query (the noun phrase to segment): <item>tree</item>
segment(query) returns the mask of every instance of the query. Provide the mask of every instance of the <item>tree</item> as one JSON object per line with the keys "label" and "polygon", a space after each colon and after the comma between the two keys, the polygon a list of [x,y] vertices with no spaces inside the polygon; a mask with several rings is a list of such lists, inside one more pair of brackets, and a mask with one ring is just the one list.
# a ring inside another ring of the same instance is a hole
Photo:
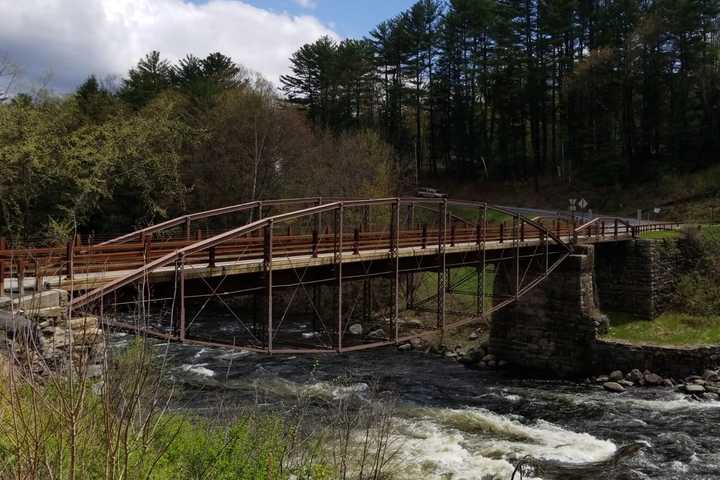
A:
{"label": "tree", "polygon": [[172,69],[168,61],[161,59],[159,51],[152,51],[139,61],[136,67],[131,69],[128,73],[128,78],[123,80],[119,95],[123,100],[137,108],[139,108],[145,105],[162,91],[170,87],[172,83]]}

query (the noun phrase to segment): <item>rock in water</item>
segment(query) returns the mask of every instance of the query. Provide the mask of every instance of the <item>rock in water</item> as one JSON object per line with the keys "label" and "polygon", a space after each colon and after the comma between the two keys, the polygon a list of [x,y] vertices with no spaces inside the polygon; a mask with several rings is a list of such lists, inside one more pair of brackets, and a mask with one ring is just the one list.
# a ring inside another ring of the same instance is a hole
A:
{"label": "rock in water", "polygon": [[[583,463],[568,463],[557,460],[538,459],[529,457],[523,458],[516,466],[512,479],[522,478],[526,472],[529,476],[542,478],[546,480],[580,480],[622,478],[629,478],[623,475],[630,473],[629,467],[623,464],[625,460],[635,455],[643,448],[649,445],[644,442],[636,442],[631,444],[618,448],[614,455],[605,460]],[[525,467],[529,467],[529,471],[525,471]],[[515,473],[522,474],[518,477]]]}
{"label": "rock in water", "polygon": [[354,335],[361,335],[363,332],[363,328],[361,324],[357,323],[356,324],[352,324],[349,328],[349,332]]}
{"label": "rock in water", "polygon": [[612,381],[618,382],[624,378],[623,372],[619,370],[615,370],[609,375],[609,379]]}
{"label": "rock in water", "polygon": [[691,384],[686,384],[684,388],[687,393],[694,394],[701,394],[705,392],[705,388],[703,385]]}
{"label": "rock in water", "polygon": [[604,389],[610,392],[616,393],[620,393],[625,391],[625,389],[623,386],[616,382],[606,382],[602,385]]}
{"label": "rock in water", "polygon": [[397,348],[401,351],[408,351],[412,349],[412,345],[410,343],[406,343],[401,345]]}
{"label": "rock in water", "polygon": [[643,375],[641,371],[637,369],[633,369],[632,371],[627,374],[626,379],[636,383],[640,382],[640,380],[643,380]]}
{"label": "rock in water", "polygon": [[644,379],[647,385],[654,386],[661,385],[663,382],[663,378],[656,374],[652,373],[649,373],[644,375]]}

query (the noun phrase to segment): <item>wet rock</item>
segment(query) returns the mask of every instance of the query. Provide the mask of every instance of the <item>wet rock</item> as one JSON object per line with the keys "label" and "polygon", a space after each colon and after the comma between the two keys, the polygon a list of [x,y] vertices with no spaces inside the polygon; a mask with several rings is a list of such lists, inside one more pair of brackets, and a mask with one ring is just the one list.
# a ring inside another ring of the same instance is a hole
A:
{"label": "wet rock", "polygon": [[385,339],[386,337],[385,333],[383,329],[377,329],[368,333],[367,337],[369,338],[376,339]]}
{"label": "wet rock", "polygon": [[702,377],[695,375],[687,377],[685,379],[686,384],[687,383],[693,383],[698,380],[704,380]]}
{"label": "wet rock", "polygon": [[711,370],[705,370],[703,374],[703,379],[707,381],[708,382],[716,382],[720,381],[720,376],[717,371]]}
{"label": "wet rock", "polygon": [[450,351],[447,352],[446,351],[444,357],[454,359],[458,357],[458,354],[454,352]]}
{"label": "wet rock", "polygon": [[662,383],[663,386],[668,387],[673,387],[674,385],[672,380],[670,379],[664,379]]}
{"label": "wet rock", "polygon": [[398,350],[403,351],[408,351],[412,349],[412,344],[408,343],[407,343],[400,345],[398,348]]}
{"label": "wet rock", "polygon": [[643,374],[637,369],[633,369],[626,375],[626,379],[636,383],[641,382],[639,381],[643,379]]}
{"label": "wet rock", "polygon": [[486,354],[482,359],[483,361],[487,363],[491,361],[495,361],[496,359],[495,355],[491,354]]}
{"label": "wet rock", "polygon": [[702,398],[706,400],[715,401],[716,401],[720,400],[720,395],[716,393],[708,392],[706,392],[702,394]]}
{"label": "wet rock", "polygon": [[487,366],[490,368],[496,368],[497,366],[497,362],[494,360],[491,360],[487,361]]}
{"label": "wet rock", "polygon": [[610,379],[607,375],[602,375],[595,378],[596,383],[605,383],[611,380]]}
{"label": "wet rock", "polygon": [[604,383],[603,384],[603,388],[608,391],[610,392],[617,393],[621,393],[625,391],[625,389],[623,386],[616,382],[606,382]]}
{"label": "wet rock", "polygon": [[698,385],[702,385],[704,386],[707,382],[704,380],[700,378],[695,378],[697,379],[692,380],[692,383]]}
{"label": "wet rock", "polygon": [[478,368],[484,369],[488,367],[487,366],[486,362],[482,361],[481,361],[477,363]]}
{"label": "wet rock", "polygon": [[615,370],[609,375],[609,379],[612,381],[618,382],[618,381],[623,379],[624,377],[623,372],[619,370]]}
{"label": "wet rock", "polygon": [[634,385],[635,384],[631,381],[625,379],[619,380],[616,382],[624,387],[633,387]]}
{"label": "wet rock", "polygon": [[361,335],[363,332],[363,328],[361,324],[357,323],[356,324],[352,324],[349,328],[349,332],[354,335]]}
{"label": "wet rock", "polygon": [[705,392],[705,387],[702,385],[695,384],[693,383],[689,383],[684,386],[684,390],[688,393],[693,394],[701,394]]}
{"label": "wet rock", "polygon": [[647,385],[652,386],[656,386],[661,385],[664,379],[658,375],[654,373],[649,373],[644,375],[644,380]]}
{"label": "wet rock", "polygon": [[720,394],[720,386],[714,385],[706,385],[704,386],[707,392],[716,393]]}

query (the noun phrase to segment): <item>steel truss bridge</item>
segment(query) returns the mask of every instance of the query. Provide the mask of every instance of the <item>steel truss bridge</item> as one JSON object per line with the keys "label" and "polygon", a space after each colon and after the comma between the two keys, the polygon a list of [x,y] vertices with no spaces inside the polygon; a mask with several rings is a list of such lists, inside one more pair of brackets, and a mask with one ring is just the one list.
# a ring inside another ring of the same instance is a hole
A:
{"label": "steel truss bridge", "polygon": [[[633,225],[620,218],[596,218],[579,225],[567,218],[527,218],[515,210],[479,202],[428,198],[392,198],[372,199],[304,198],[252,202],[190,214],[104,241],[77,238],[60,247],[11,248],[0,242],[0,296],[8,290],[21,294],[60,287],[72,294],[66,313],[70,317],[97,315],[106,325],[172,341],[272,353],[346,352],[402,343],[488,319],[492,313],[513,303],[550,276],[579,243],[610,242],[636,237],[643,232],[672,229],[678,225],[665,223]],[[497,278],[503,278],[504,289],[496,288]]]}

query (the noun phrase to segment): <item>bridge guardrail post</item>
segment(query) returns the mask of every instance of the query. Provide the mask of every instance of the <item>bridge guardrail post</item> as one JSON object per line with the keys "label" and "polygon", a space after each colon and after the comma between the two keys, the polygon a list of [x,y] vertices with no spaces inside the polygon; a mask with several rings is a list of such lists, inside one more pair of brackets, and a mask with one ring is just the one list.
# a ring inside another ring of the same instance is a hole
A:
{"label": "bridge guardrail post", "polygon": [[353,239],[353,255],[359,255],[359,254],[360,232],[358,228],[354,228]]}
{"label": "bridge guardrail post", "polygon": [[208,253],[208,267],[211,268],[215,268],[216,266],[216,248],[217,247],[213,246],[209,248]]}
{"label": "bridge guardrail post", "polygon": [[25,259],[19,258],[17,264],[18,264],[17,275],[18,288],[19,296],[22,297],[24,296],[24,290],[25,268]]}
{"label": "bridge guardrail post", "polygon": [[504,237],[505,223],[504,221],[500,223],[499,242],[499,243],[503,243],[504,241]]}
{"label": "bridge guardrail post", "polygon": [[66,275],[68,279],[72,280],[74,276],[74,239],[67,242],[66,247]]}
{"label": "bridge guardrail post", "polygon": [[428,227],[426,223],[424,223],[422,227],[422,244],[421,242],[422,247],[421,247],[423,250],[427,248],[427,239]]}
{"label": "bridge guardrail post", "polygon": [[319,249],[319,234],[317,229],[312,230],[312,251],[311,253],[313,258],[317,258]]}
{"label": "bridge guardrail post", "polygon": [[38,293],[42,291],[43,289],[42,266],[40,258],[36,258],[34,263],[35,271],[35,292]]}

